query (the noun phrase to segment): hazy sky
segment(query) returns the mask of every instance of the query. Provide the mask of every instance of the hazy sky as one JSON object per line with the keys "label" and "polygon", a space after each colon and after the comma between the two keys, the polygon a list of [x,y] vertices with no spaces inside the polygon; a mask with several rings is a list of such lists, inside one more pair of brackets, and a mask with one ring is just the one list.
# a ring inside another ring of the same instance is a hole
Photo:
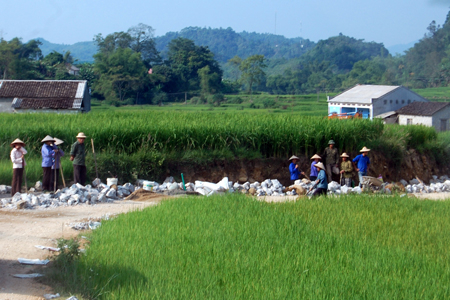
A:
{"label": "hazy sky", "polygon": [[384,43],[387,47],[398,44],[405,44],[422,38],[430,22],[434,20],[439,24],[443,24],[450,7],[450,0],[312,0],[308,1],[294,0],[193,0],[189,1],[179,0],[120,0],[0,0],[0,36],[7,40],[17,36],[26,41],[33,38],[42,37],[51,42],[70,44],[81,41],[91,41],[94,35],[100,33],[105,35],[117,31],[126,31],[129,27],[142,23],[152,26],[157,37],[169,31],[178,31],[188,26],[233,28],[237,32],[245,31],[263,33],[275,33],[290,37],[303,37],[316,42],[341,33],[355,38]]}

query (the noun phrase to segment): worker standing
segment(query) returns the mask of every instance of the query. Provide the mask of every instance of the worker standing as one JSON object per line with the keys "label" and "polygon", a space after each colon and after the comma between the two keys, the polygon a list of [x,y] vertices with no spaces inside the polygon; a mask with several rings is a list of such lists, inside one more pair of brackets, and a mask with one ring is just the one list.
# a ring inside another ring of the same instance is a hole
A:
{"label": "worker standing", "polygon": [[43,191],[52,191],[53,189],[50,183],[51,183],[51,174],[53,162],[53,158],[55,153],[53,147],[53,143],[56,141],[50,136],[48,135],[40,142],[44,144],[43,145],[41,149],[42,160],[42,164],[41,165],[43,170],[43,174],[42,187]]}
{"label": "worker standing", "polygon": [[13,164],[13,175],[11,189],[11,196],[15,196],[13,195],[21,192],[21,189],[24,171],[25,165],[24,155],[28,153],[24,147],[26,143],[17,138],[10,144],[13,148],[10,154],[10,157]]}
{"label": "worker standing", "polygon": [[61,157],[64,156],[64,151],[58,147],[60,145],[65,142],[55,137],[54,140],[55,140],[54,147],[54,162],[52,166],[51,181],[51,186],[53,190],[56,190],[58,186],[59,182],[59,174],[61,163]]}
{"label": "worker standing", "polygon": [[328,142],[328,146],[324,151],[322,158],[324,160],[326,171],[326,173],[328,177],[328,182],[332,182],[332,173],[339,174],[338,163],[339,165],[339,156],[338,151],[335,147],[335,143],[332,139]]}
{"label": "worker standing", "polygon": [[300,174],[304,175],[306,174],[302,171],[300,169],[298,165],[299,159],[297,156],[294,155],[288,160],[291,161],[290,166],[289,164],[290,178],[293,185],[295,182],[295,180],[298,180],[300,175]]}
{"label": "worker standing", "polygon": [[[353,170],[352,162],[348,160],[349,156],[344,152],[341,156],[342,160],[341,165],[341,170],[340,172],[344,179],[344,183],[347,187],[351,187],[351,182]],[[339,183],[342,185],[342,182]]]}
{"label": "worker standing", "polygon": [[367,175],[369,170],[370,164],[370,160],[368,156],[367,156],[370,149],[369,149],[364,146],[361,150],[360,149],[361,154],[355,157],[352,162],[354,167],[358,173],[359,181],[359,186],[361,186],[363,179],[362,177]]}
{"label": "worker standing", "polygon": [[84,186],[86,181],[86,169],[85,160],[86,152],[84,142],[86,138],[85,133],[81,132],[76,135],[77,141],[72,145],[70,155],[70,159],[73,163],[74,177],[74,182],[79,183]]}

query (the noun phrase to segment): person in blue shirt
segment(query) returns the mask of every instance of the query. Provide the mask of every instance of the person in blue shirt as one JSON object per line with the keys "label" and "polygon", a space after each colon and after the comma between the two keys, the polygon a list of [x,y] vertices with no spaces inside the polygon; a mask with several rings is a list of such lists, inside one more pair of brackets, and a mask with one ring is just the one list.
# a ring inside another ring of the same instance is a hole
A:
{"label": "person in blue shirt", "polygon": [[[326,195],[328,187],[327,177],[323,163],[319,162],[317,163],[316,163],[314,167],[316,168],[318,172],[318,176],[316,181],[314,182],[314,186],[318,186],[312,195],[313,196],[318,196],[323,194]],[[310,191],[314,188],[312,186],[309,191]]]}
{"label": "person in blue shirt", "polygon": [[370,149],[369,149],[364,146],[362,150],[359,151],[363,154],[361,154],[357,156],[352,160],[354,168],[355,168],[358,173],[359,183],[360,187],[363,179],[362,177],[367,175],[369,170],[370,164],[370,160],[368,156],[367,156]]}
{"label": "person in blue shirt", "polygon": [[56,141],[50,136],[48,135],[41,141],[43,144],[41,151],[42,157],[42,164],[43,174],[42,187],[43,191],[52,191],[53,189],[51,186],[51,171],[53,163],[53,158],[55,153],[53,147],[53,143]]}
{"label": "person in blue shirt", "polygon": [[316,154],[310,158],[312,159],[310,160],[314,160],[313,161],[311,164],[310,180],[313,181],[315,181],[317,179],[318,173],[317,168],[315,168],[315,164],[317,164],[321,159],[322,158],[318,155]]}
{"label": "person in blue shirt", "polygon": [[305,175],[305,173],[304,172],[300,170],[298,165],[299,159],[297,156],[294,155],[288,160],[291,161],[290,166],[289,164],[290,178],[292,182],[293,185],[296,179],[297,180],[298,180],[300,175]]}

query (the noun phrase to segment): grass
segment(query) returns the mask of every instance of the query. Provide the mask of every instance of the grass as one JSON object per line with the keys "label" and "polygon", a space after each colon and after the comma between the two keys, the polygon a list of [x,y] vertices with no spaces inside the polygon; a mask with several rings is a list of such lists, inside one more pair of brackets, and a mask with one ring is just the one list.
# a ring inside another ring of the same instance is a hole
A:
{"label": "grass", "polygon": [[[341,150],[358,149],[365,143],[380,136],[383,130],[383,125],[380,120],[330,120],[318,117],[310,117],[286,114],[233,114],[217,112],[175,112],[113,110],[79,115],[54,115],[42,114],[2,114],[0,120],[0,141],[0,171],[0,181],[9,182],[11,178],[9,155],[11,149],[8,143],[18,137],[26,143],[29,179],[33,181],[39,179],[34,176],[41,173],[39,165],[40,157],[41,139],[46,135],[55,136],[65,141],[62,147],[68,158],[71,144],[75,141],[76,134],[82,130],[88,137],[86,144],[87,151],[91,152],[90,138],[94,140],[101,178],[109,177],[109,172],[125,180],[133,177],[155,175],[166,159],[180,160],[184,158],[205,157],[221,157],[225,159],[242,158],[242,155],[286,158],[295,153],[304,153],[308,155],[326,147],[328,139],[334,139]],[[88,154],[90,173],[94,174],[93,156]],[[67,159],[63,159],[63,167],[66,173],[70,171],[71,167]],[[208,155],[199,155],[200,152]]]}
{"label": "grass", "polygon": [[450,229],[450,202],[422,201],[407,198],[360,195],[299,201],[293,203],[269,204],[238,194],[221,197],[188,198],[166,201],[155,207],[123,215],[104,223],[101,228],[92,233],[89,250],[69,271],[60,275],[67,291],[101,299],[341,299],[447,299],[450,295],[450,255],[448,251],[450,244],[447,233]]}

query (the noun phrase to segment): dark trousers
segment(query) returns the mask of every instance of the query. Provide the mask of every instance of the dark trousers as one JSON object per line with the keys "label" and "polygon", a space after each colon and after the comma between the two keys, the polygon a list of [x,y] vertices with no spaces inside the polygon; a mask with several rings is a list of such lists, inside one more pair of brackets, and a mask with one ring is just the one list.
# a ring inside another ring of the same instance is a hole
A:
{"label": "dark trousers", "polygon": [[86,181],[86,166],[82,165],[73,165],[74,173],[74,180],[75,184],[78,183],[79,183],[84,186]]}
{"label": "dark trousers", "polygon": [[310,176],[310,181],[312,182],[316,180],[317,178],[317,176]]}
{"label": "dark trousers", "polygon": [[23,178],[23,173],[24,169],[22,168],[14,168],[13,171],[12,187],[11,191],[11,195],[14,196],[14,194],[18,192],[20,193],[21,191],[22,182]]}
{"label": "dark trousers", "polygon": [[[51,177],[50,182],[51,190],[55,190],[55,192],[58,188],[59,182],[59,175],[60,169],[52,169],[51,172]],[[55,179],[56,181],[56,190],[55,187]]]}
{"label": "dark trousers", "polygon": [[52,187],[50,183],[51,181],[51,174],[52,170],[51,167],[42,167],[43,171],[43,175],[42,186],[44,191],[49,191],[53,190],[53,185]]}
{"label": "dark trousers", "polygon": [[327,189],[319,188],[317,188],[314,192],[312,196],[315,197],[313,196],[318,196],[323,194],[326,195],[327,191]]}

